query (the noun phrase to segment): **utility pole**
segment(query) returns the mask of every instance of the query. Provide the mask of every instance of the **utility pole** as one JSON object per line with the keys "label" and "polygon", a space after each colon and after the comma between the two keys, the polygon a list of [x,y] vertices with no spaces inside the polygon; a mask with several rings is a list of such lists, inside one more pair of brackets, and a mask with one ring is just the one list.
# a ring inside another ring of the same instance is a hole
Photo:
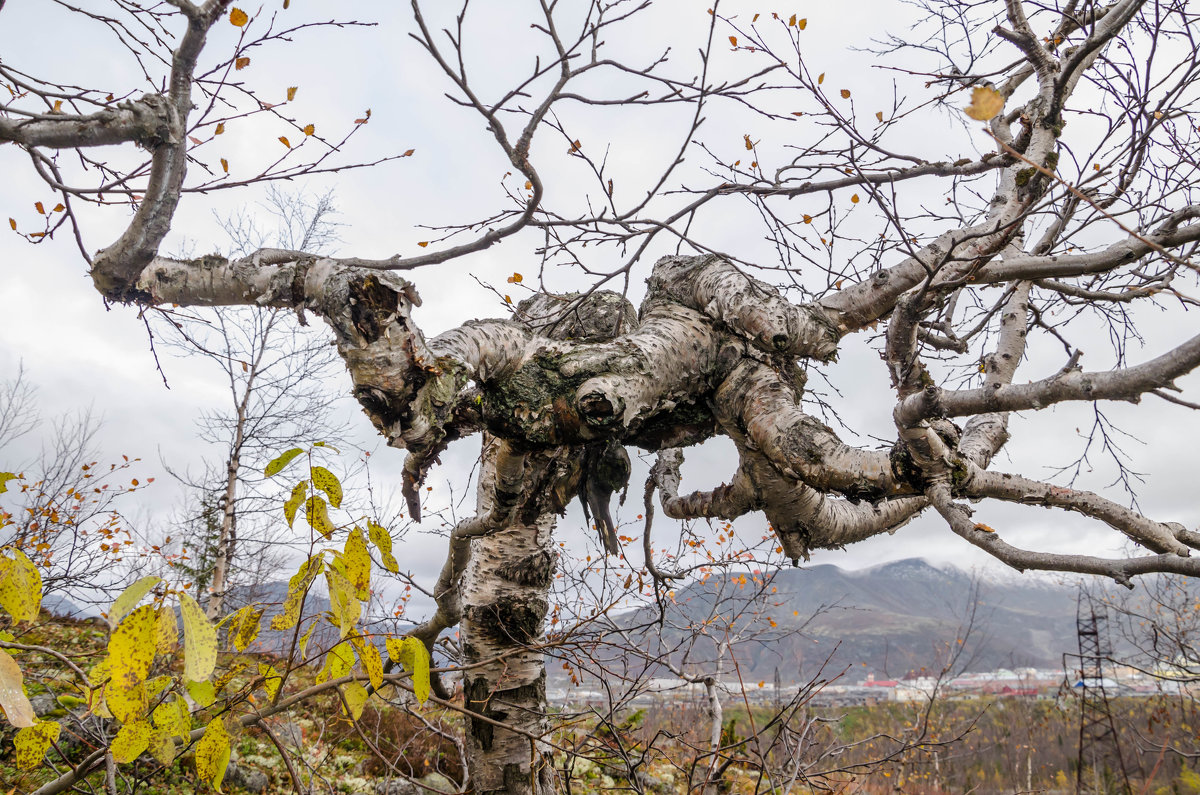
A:
{"label": "utility pole", "polygon": [[1132,795],[1132,789],[1120,746],[1105,685],[1105,663],[1111,661],[1112,651],[1108,635],[1106,609],[1081,589],[1077,604],[1077,632],[1078,636],[1080,681],[1076,688],[1079,692],[1080,705],[1079,753],[1076,770],[1076,793],[1104,793],[1117,792],[1123,795]]}

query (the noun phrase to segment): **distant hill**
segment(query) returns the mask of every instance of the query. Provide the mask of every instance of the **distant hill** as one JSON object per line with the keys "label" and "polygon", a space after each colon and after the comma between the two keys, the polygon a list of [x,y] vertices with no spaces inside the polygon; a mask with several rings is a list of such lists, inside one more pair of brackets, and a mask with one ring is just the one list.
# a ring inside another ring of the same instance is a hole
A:
{"label": "distant hill", "polygon": [[[805,682],[824,666],[827,675],[849,668],[845,679],[858,682],[869,672],[894,678],[919,669],[939,670],[960,639],[965,640],[955,670],[983,671],[1003,667],[1060,667],[1063,652],[1076,651],[1076,589],[1030,577],[982,581],[955,567],[937,567],[921,559],[907,559],[853,572],[828,564],[776,572],[763,600],[750,600],[751,586],[737,587],[741,573],[710,577],[705,583],[692,583],[675,594],[681,620],[663,631],[667,647],[674,647],[686,634],[680,623],[708,624],[709,635],[720,637],[728,624],[734,634],[761,633],[759,638],[735,651],[744,680],[771,681],[778,667],[782,684]],[[647,621],[651,614],[644,609],[624,617],[630,627]],[[713,648],[711,643],[691,653],[694,660]]]}

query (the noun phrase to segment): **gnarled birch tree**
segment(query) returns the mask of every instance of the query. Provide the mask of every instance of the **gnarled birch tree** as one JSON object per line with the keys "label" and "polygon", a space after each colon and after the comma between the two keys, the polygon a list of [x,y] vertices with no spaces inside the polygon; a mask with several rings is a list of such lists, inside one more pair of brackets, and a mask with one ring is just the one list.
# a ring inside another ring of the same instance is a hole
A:
{"label": "gnarled birch tree", "polygon": [[[807,19],[713,3],[699,40],[648,44],[640,31],[687,32],[662,20],[694,12],[644,3],[541,4],[528,24],[530,70],[500,91],[478,76],[473,6],[446,18],[412,1],[412,36],[455,103],[476,113],[511,169],[503,204],[486,217],[452,226],[418,253],[377,259],[266,248],[240,258],[168,258],[160,250],[178,209],[216,189],[343,168],[341,142],[325,139],[259,173],[235,179],[202,148],[233,119],[268,113],[292,125],[297,142],[314,132],[234,75],[251,50],[289,36],[287,10],[250,17],[227,0],[173,0],[166,6],[87,19],[110,26],[141,61],[147,80],[118,95],[33,76],[32,67],[0,62],[0,77],[14,96],[0,105],[0,140],[15,145],[61,202],[37,236],[74,228],[89,204],[125,197],[136,209],[122,233],[95,253],[79,239],[95,287],[107,301],[139,306],[252,304],[317,314],[330,328],[365,412],[390,445],[406,450],[405,488],[417,516],[417,489],[452,441],[480,432],[487,436],[477,515],[454,528],[434,616],[417,634],[428,642],[460,621],[472,667],[465,677],[467,707],[475,712],[470,754],[475,792],[545,792],[554,785],[545,757],[539,642],[554,554],[548,542],[558,512],[597,472],[582,469],[588,446],[629,446],[658,453],[651,481],[666,516],[680,519],[764,514],[786,554],[794,559],[895,531],[922,512],[939,517],[949,531],[1015,568],[1092,573],[1125,583],[1145,572],[1200,573],[1200,534],[1152,509],[996,465],[997,454],[1021,425],[1014,417],[1060,404],[1164,400],[1199,409],[1177,384],[1200,364],[1200,339],[1176,323],[1157,336],[1162,352],[1137,361],[1118,337],[1116,367],[1085,370],[1080,335],[1095,335],[1093,319],[1118,330],[1145,304],[1190,317],[1199,237],[1195,113],[1199,64],[1192,5],[1181,1],[927,3],[915,28],[877,43],[877,58],[895,74],[890,108],[860,114],[853,88],[837,88],[808,57]],[[534,236],[543,292],[565,268],[588,276],[572,296],[538,296],[511,318],[472,321],[428,339],[414,319],[422,282],[438,264]],[[806,403],[806,382],[854,336],[875,334],[893,391],[854,397],[891,408],[892,432],[886,450],[846,442]],[[1122,533],[1138,551],[1123,558],[1020,548],[985,522],[997,502],[1076,513]],[[738,451],[724,485],[682,494],[680,466],[688,448],[714,436],[728,436]],[[679,123],[677,150],[630,187],[613,180],[619,159],[636,156],[639,135],[664,117]],[[775,258],[732,250],[722,226],[737,208],[750,208]],[[737,160],[705,136],[705,119],[731,117],[746,125]],[[1062,346],[1061,366],[1043,372],[1021,367],[1036,346]],[[587,125],[610,114],[625,114],[610,152]],[[113,145],[142,149],[145,158],[118,168],[95,153]],[[645,279],[637,313],[613,292]],[[948,148],[973,142],[982,150],[964,156]],[[510,60],[510,46],[483,55]]]}

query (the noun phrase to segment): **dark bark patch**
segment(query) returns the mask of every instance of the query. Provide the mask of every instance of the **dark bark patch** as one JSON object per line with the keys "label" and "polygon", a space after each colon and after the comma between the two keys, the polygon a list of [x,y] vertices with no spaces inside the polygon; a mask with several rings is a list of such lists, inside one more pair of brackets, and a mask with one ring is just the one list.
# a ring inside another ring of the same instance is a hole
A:
{"label": "dark bark patch", "polygon": [[490,604],[471,607],[465,611],[466,616],[478,629],[479,633],[493,643],[507,645],[515,644],[522,645],[529,644],[540,636],[543,622],[548,608],[548,600],[534,596],[524,597],[503,596]]}
{"label": "dark bark patch", "polygon": [[498,568],[496,574],[503,579],[516,584],[541,589],[548,588],[552,580],[557,561],[556,557],[543,550]]}
{"label": "dark bark patch", "polygon": [[351,308],[351,318],[355,327],[368,344],[380,338],[397,309],[398,303],[398,294],[382,283],[376,276],[369,274],[350,286]]}

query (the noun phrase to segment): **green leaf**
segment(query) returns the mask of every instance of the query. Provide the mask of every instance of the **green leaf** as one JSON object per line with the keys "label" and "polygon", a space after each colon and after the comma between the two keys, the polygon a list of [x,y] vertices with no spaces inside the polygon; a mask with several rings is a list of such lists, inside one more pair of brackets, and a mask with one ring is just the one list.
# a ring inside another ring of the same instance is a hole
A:
{"label": "green leaf", "polygon": [[34,725],[23,728],[17,733],[14,742],[16,753],[16,765],[19,770],[31,770],[41,765],[47,750],[58,738],[62,727],[56,721],[39,721]]}
{"label": "green leaf", "polygon": [[0,557],[0,604],[12,617],[14,621],[36,620],[40,608],[42,581],[40,574],[36,567],[21,550],[9,547]]}
{"label": "green leaf", "polygon": [[361,718],[364,706],[369,694],[364,686],[356,680],[348,683],[340,689],[350,716],[356,721]]}
{"label": "green leaf", "polygon": [[157,609],[152,605],[145,605],[130,612],[112,633],[108,644],[111,678],[110,687],[123,692],[131,691],[145,681],[156,654],[155,636],[158,619]]}
{"label": "green leaf", "polygon": [[197,774],[219,792],[221,784],[230,760],[231,750],[230,736],[221,718],[214,718],[206,728],[203,735],[196,745],[195,752],[195,759]]}
{"label": "green leaf", "polygon": [[179,598],[184,627],[184,678],[188,681],[203,681],[208,679],[215,667],[217,652],[217,629],[211,624],[198,604],[192,597],[186,594],[180,594]]}
{"label": "green leaf", "polygon": [[289,528],[293,527],[295,516],[301,504],[303,504],[307,495],[308,485],[306,481],[301,481],[294,486],[290,498],[284,503],[284,512]]}
{"label": "green leaf", "polygon": [[149,746],[152,730],[151,724],[143,719],[124,724],[113,741],[110,749],[114,760],[119,763],[128,763],[133,761],[145,751]]}
{"label": "green leaf", "polygon": [[22,477],[17,474],[9,472],[0,472],[0,493],[5,493],[8,489],[8,481]]}
{"label": "green leaf", "polygon": [[361,529],[356,526],[349,535],[345,543],[343,556],[345,575],[354,588],[357,596],[361,600],[367,600],[370,595],[370,578],[371,562],[364,535]]}
{"label": "green leaf", "polygon": [[302,449],[297,447],[288,450],[276,458],[269,462],[264,471],[264,474],[269,477],[276,475],[289,465],[295,458],[303,453]]}
{"label": "green leaf", "polygon": [[17,662],[4,650],[0,649],[0,705],[9,723],[21,729],[31,728],[36,724],[37,719],[31,704],[25,694],[23,686],[23,675]]}
{"label": "green leaf", "polygon": [[323,568],[323,559],[318,556],[314,556],[303,563],[295,575],[290,578],[288,592],[285,599],[282,612],[271,620],[271,628],[277,630],[289,629],[295,626],[299,620],[302,603],[309,587]]}
{"label": "green leaf", "polygon": [[162,581],[160,577],[154,576],[148,576],[140,579],[125,589],[119,597],[113,602],[108,615],[108,621],[111,628],[115,628],[136,604],[153,588]]}
{"label": "green leaf", "polygon": [[332,472],[321,466],[313,466],[311,472],[311,476],[314,487],[325,492],[332,507],[339,508],[343,497],[343,491],[339,480]]}
{"label": "green leaf", "polygon": [[321,533],[324,538],[329,539],[332,535],[335,528],[328,515],[328,508],[324,499],[314,495],[305,502],[306,519],[311,527]]}
{"label": "green leaf", "polygon": [[398,573],[399,569],[397,560],[392,553],[392,539],[387,529],[372,520],[368,520],[367,525],[370,540],[378,550],[386,569],[393,573]]}
{"label": "green leaf", "polygon": [[430,695],[430,661],[428,653],[423,643],[415,637],[407,637],[402,639],[392,638],[385,639],[390,658],[404,667],[411,675],[414,693],[419,703],[423,705]]}
{"label": "green leaf", "polygon": [[233,636],[233,646],[239,652],[244,651],[257,636],[259,632],[261,620],[264,613],[264,609],[247,606],[237,611],[234,615],[230,625],[230,629]]}

